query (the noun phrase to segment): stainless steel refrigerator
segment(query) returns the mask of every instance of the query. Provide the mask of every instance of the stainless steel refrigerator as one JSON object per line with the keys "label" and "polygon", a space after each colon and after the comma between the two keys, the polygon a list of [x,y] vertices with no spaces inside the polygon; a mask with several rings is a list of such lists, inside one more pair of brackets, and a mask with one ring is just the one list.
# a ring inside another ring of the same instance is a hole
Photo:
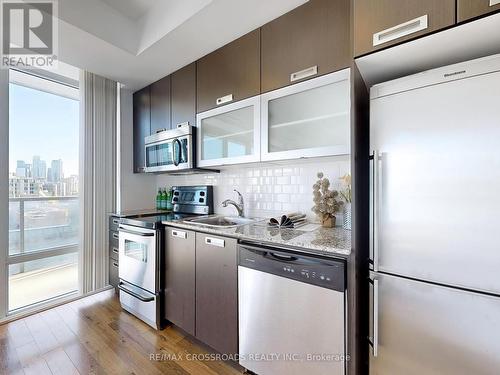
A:
{"label": "stainless steel refrigerator", "polygon": [[373,152],[371,171],[370,327],[370,375],[476,375],[500,373],[500,54],[434,70],[388,82],[372,87],[370,106],[370,141]]}

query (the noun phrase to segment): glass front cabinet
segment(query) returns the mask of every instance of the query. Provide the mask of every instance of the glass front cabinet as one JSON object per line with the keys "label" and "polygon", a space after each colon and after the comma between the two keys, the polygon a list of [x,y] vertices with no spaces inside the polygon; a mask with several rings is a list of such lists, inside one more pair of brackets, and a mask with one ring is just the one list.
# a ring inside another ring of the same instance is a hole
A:
{"label": "glass front cabinet", "polygon": [[350,69],[339,71],[267,93],[261,96],[261,127],[262,131],[261,152],[261,160],[265,161],[339,155],[345,155],[350,153]]}
{"label": "glass front cabinet", "polygon": [[203,167],[255,162],[260,161],[260,97],[256,96],[251,98],[246,99],[204,112],[197,115],[197,122],[198,134],[197,138],[198,158],[198,166]]}
{"label": "glass front cabinet", "polygon": [[329,156],[346,155],[350,154],[350,70],[346,69],[233,103],[198,114],[197,119],[198,134],[197,141],[198,166],[203,167],[228,165],[232,164]]}

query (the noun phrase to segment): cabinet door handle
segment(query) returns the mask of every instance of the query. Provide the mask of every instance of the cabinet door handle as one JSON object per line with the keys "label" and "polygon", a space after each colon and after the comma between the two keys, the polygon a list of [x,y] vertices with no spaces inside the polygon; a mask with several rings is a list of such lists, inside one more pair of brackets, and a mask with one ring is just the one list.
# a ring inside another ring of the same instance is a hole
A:
{"label": "cabinet door handle", "polygon": [[233,94],[229,94],[229,95],[224,96],[216,99],[216,105],[219,105],[233,101]]}
{"label": "cabinet door handle", "polygon": [[179,123],[175,126],[178,128],[185,126],[189,126],[190,122],[189,124],[189,121],[186,121],[184,122]]}
{"label": "cabinet door handle", "polygon": [[112,220],[113,224],[118,225],[119,225],[120,222],[119,219],[114,219]]}
{"label": "cabinet door handle", "polygon": [[115,268],[119,268],[119,264],[116,262],[112,262],[112,264]]}
{"label": "cabinet door handle", "polygon": [[318,72],[318,68],[317,66],[314,66],[295,72],[290,75],[290,82],[292,82],[306,78],[317,74]]}
{"label": "cabinet door handle", "polygon": [[112,252],[116,254],[119,254],[119,250],[116,248],[112,248]]}
{"label": "cabinet door handle", "polygon": [[490,0],[489,3],[490,8],[492,6],[494,6],[500,4],[500,0]]}
{"label": "cabinet door handle", "polygon": [[119,235],[117,233],[113,233],[112,236],[113,238],[119,240]]}
{"label": "cabinet door handle", "polygon": [[175,237],[183,239],[186,239],[187,237],[187,232],[183,231],[178,231],[174,230],[176,231],[172,231],[172,236]]}
{"label": "cabinet door handle", "polygon": [[428,28],[428,15],[423,16],[419,17],[395,26],[381,31],[377,33],[373,34],[373,47],[411,34]]}
{"label": "cabinet door handle", "polygon": [[205,244],[220,247],[225,247],[225,240],[217,238],[205,237]]}

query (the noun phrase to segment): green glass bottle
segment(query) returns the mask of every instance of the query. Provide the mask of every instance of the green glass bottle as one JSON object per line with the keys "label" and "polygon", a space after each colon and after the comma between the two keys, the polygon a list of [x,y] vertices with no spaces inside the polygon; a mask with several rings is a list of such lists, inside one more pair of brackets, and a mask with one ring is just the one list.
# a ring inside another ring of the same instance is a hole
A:
{"label": "green glass bottle", "polygon": [[167,204],[167,198],[165,189],[163,189],[161,195],[161,208],[162,210],[166,210]]}
{"label": "green glass bottle", "polygon": [[158,192],[156,198],[156,208],[157,210],[161,210],[161,206],[162,196],[161,188],[158,188]]}
{"label": "green glass bottle", "polygon": [[166,208],[168,211],[172,211],[173,210],[172,197],[172,189],[170,186],[167,190],[167,203]]}

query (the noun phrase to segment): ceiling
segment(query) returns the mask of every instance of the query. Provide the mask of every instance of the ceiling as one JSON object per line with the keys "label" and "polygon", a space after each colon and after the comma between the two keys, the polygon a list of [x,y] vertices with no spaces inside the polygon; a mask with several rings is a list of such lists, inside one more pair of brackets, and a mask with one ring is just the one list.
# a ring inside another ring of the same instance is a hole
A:
{"label": "ceiling", "polygon": [[140,18],[146,14],[158,1],[156,0],[102,0],[102,1],[122,14],[126,17],[132,20],[136,20]]}
{"label": "ceiling", "polygon": [[59,28],[58,54],[59,60],[120,82],[127,88],[134,90],[141,88],[167,75],[176,70],[302,4],[308,0],[142,0],[59,0]]}

